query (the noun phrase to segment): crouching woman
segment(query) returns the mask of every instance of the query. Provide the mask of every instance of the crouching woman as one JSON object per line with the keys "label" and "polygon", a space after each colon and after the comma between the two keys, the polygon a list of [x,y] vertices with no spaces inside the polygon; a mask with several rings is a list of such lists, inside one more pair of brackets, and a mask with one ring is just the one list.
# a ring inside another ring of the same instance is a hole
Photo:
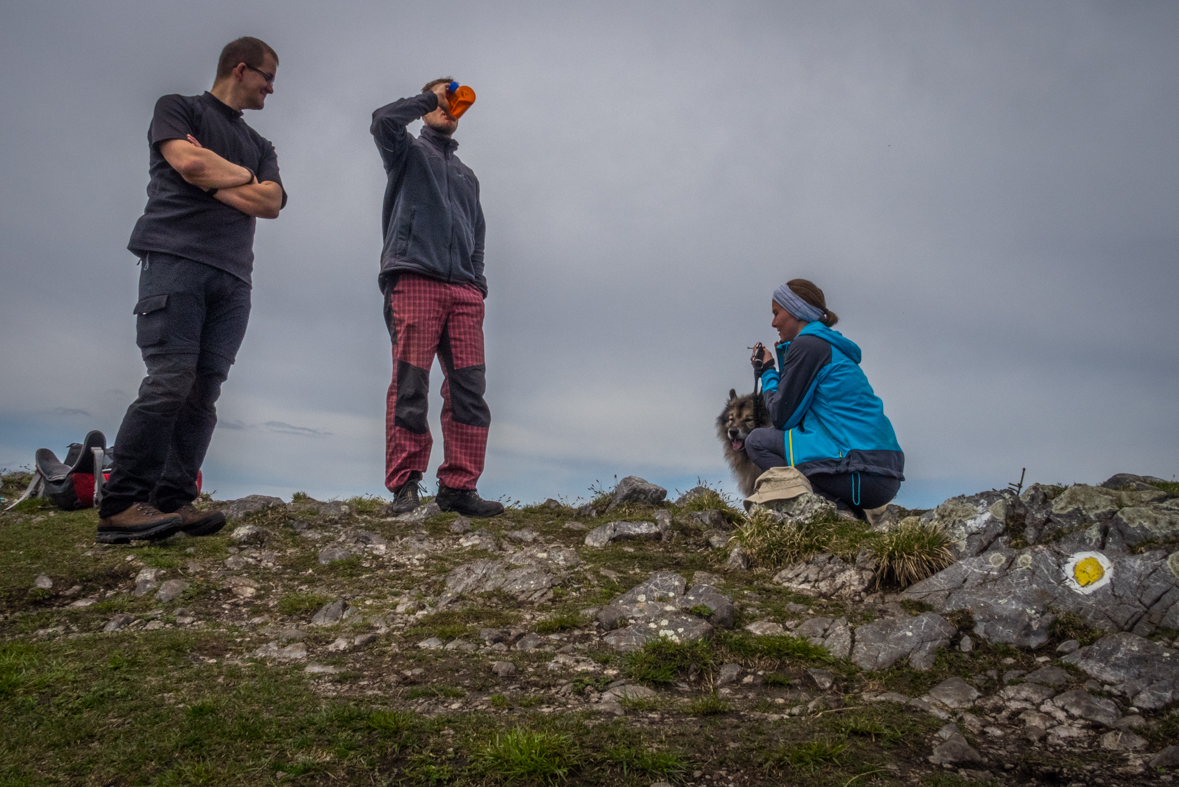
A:
{"label": "crouching woman", "polygon": [[890,422],[860,366],[861,349],[833,328],[839,317],[827,309],[823,291],[805,279],[794,279],[773,292],[773,326],[780,334],[775,357],[760,344],[751,360],[760,377],[765,405],[773,427],[753,430],[744,444],[748,456],[763,471],[775,467],[792,466],[806,476],[814,491],[865,519],[865,511],[881,507],[893,500],[903,480],[904,457]]}

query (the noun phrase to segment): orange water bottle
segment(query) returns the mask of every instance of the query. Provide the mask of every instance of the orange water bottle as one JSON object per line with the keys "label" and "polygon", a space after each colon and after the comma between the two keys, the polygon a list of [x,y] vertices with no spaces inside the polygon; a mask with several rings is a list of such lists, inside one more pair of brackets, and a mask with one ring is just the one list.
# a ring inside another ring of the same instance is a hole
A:
{"label": "orange water bottle", "polygon": [[447,97],[450,107],[450,114],[457,119],[476,101],[476,95],[472,88],[468,86],[462,86],[454,80],[447,87]]}

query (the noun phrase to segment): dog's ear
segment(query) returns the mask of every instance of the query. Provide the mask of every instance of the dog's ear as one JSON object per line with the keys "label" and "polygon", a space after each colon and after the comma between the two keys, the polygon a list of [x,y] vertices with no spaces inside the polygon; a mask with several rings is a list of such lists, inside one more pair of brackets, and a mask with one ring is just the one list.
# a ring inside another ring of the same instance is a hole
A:
{"label": "dog's ear", "polygon": [[736,389],[730,389],[729,402],[731,402],[739,398],[735,390]]}

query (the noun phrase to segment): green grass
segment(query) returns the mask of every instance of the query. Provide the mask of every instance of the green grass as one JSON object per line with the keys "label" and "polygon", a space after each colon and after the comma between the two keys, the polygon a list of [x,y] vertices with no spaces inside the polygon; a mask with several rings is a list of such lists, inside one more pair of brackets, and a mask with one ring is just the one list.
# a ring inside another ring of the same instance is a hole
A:
{"label": "green grass", "polygon": [[357,513],[364,515],[371,515],[379,512],[389,501],[374,495],[364,495],[348,498],[343,501]]}
{"label": "green grass", "polygon": [[333,599],[325,595],[304,593],[287,593],[279,598],[277,608],[280,613],[290,616],[304,617],[313,614]]}
{"label": "green grass", "polygon": [[553,615],[538,622],[531,627],[536,634],[545,635],[574,630],[584,626],[586,622],[581,613],[576,611],[565,611]]}
{"label": "green grass", "polygon": [[847,742],[824,739],[815,739],[787,748],[780,749],[768,759],[770,765],[780,767],[785,766],[810,773],[815,773],[828,766],[840,766],[841,758],[848,746]]}
{"label": "green grass", "polygon": [[820,553],[830,553],[848,561],[854,561],[859,552],[871,542],[874,536],[867,523],[846,519],[833,514],[819,515],[808,521],[790,524],[777,521],[768,510],[759,507],[744,517],[734,536],[756,566],[772,569],[806,560]]}
{"label": "green grass", "polygon": [[870,548],[877,561],[875,581],[878,588],[903,589],[935,574],[952,564],[955,558],[950,546],[951,541],[941,526],[931,523],[923,523],[918,517],[908,517],[890,530],[876,535],[870,542]]}
{"label": "green grass", "polygon": [[714,693],[712,693],[688,702],[685,708],[686,712],[695,716],[708,716],[724,714],[729,712],[733,707],[729,703],[721,699]]}
{"label": "green grass", "polygon": [[1155,487],[1172,495],[1179,496],[1179,482],[1175,481],[1159,481],[1155,482],[1148,482],[1150,485]]}
{"label": "green grass", "polygon": [[630,677],[638,681],[650,684],[671,684],[686,676],[693,667],[702,672],[711,670],[714,663],[713,651],[709,643],[702,641],[683,643],[677,643],[665,638],[659,638],[645,644],[640,650],[628,654],[625,660],[625,668]]}
{"label": "green grass", "polygon": [[494,735],[489,742],[475,752],[474,760],[487,775],[498,778],[508,783],[522,782],[555,785],[565,780],[570,771],[578,762],[579,754],[572,738],[562,734],[530,730],[518,727]]}
{"label": "green grass", "polygon": [[679,776],[688,770],[688,763],[679,752],[647,748],[646,746],[622,745],[605,750],[605,760],[619,769],[624,777],[635,775],[670,778]]}

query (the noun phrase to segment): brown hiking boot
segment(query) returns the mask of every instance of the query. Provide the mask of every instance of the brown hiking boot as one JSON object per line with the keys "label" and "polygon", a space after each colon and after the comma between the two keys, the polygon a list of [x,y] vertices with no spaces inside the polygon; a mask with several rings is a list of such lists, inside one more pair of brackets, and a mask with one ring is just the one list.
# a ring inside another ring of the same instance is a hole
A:
{"label": "brown hiking boot", "polygon": [[182,517],[177,514],[165,514],[149,504],[140,502],[134,504],[116,515],[99,520],[96,539],[97,543],[124,544],[134,540],[156,540],[166,538],[177,532],[182,527]]}
{"label": "brown hiking boot", "polygon": [[215,534],[223,528],[226,522],[225,515],[219,511],[202,511],[196,508],[192,503],[188,503],[172,513],[181,516],[181,531],[192,537],[199,537]]}

